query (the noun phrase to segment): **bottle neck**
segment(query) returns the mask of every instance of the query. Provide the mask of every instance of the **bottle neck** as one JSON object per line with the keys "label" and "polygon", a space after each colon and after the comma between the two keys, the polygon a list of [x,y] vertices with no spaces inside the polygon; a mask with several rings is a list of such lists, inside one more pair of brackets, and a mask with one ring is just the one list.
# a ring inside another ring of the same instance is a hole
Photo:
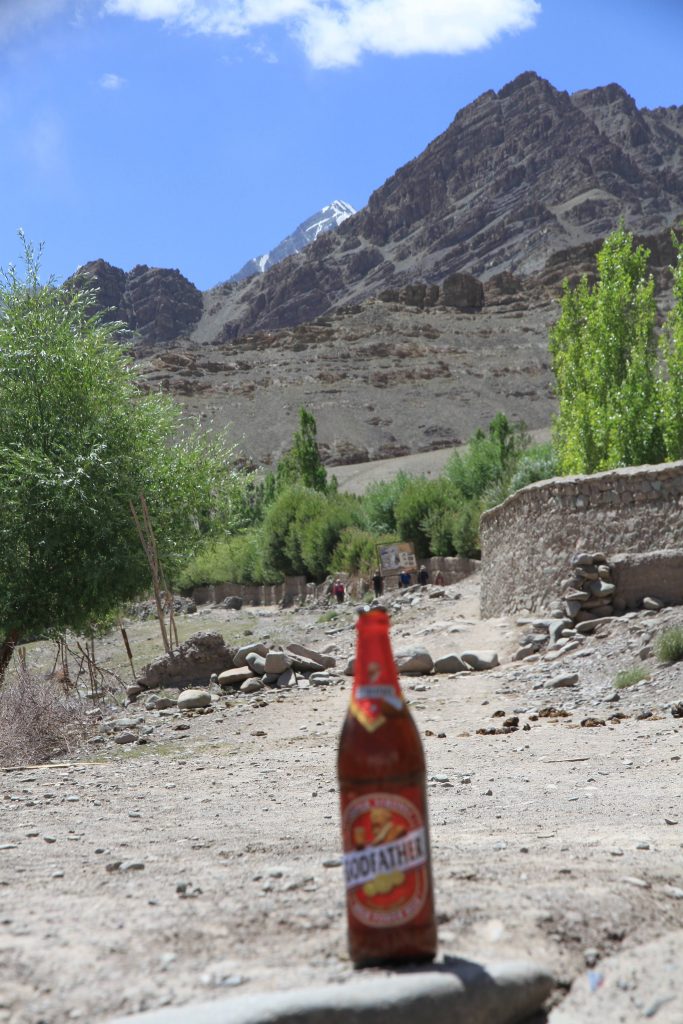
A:
{"label": "bottle neck", "polygon": [[389,620],[385,611],[377,609],[361,615],[357,623],[357,640],[353,687],[351,701],[351,712],[365,728],[372,732],[386,721],[387,716],[402,712],[405,706],[389,637]]}

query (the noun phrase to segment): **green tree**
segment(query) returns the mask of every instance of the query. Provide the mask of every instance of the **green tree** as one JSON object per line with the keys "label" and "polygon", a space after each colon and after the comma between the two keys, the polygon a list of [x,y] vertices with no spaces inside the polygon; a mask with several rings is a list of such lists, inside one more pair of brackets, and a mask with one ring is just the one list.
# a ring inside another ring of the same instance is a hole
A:
{"label": "green tree", "polygon": [[29,635],[84,631],[123,601],[134,598],[150,586],[149,569],[137,537],[129,506],[144,492],[155,529],[161,562],[169,579],[212,532],[233,530],[242,513],[242,482],[225,441],[193,433],[180,436],[178,407],[160,395],[143,396],[136,383],[134,367],[114,337],[121,324],[107,324],[87,312],[93,295],[40,283],[38,254],[24,241],[25,277],[11,267],[0,280],[0,679],[16,642]]}
{"label": "green tree", "polygon": [[662,431],[667,460],[675,460],[683,457],[683,243],[672,233],[673,242],[677,252],[676,264],[673,268],[673,290],[674,304],[668,316],[660,343],[661,354],[667,370],[660,383]]}
{"label": "green tree", "polygon": [[328,484],[326,470],[321,460],[317,442],[317,425],[313,415],[302,407],[299,412],[299,428],[293,435],[291,447],[278,464],[276,472],[276,489],[279,490],[293,484],[300,484],[311,489],[323,492],[327,490]]}
{"label": "green tree", "polygon": [[648,271],[649,250],[642,246],[634,247],[633,236],[621,226],[606,239],[596,259],[597,279],[592,288],[585,277],[574,289],[565,280],[560,317],[551,332],[551,350],[560,409],[554,425],[554,440],[562,473],[589,473],[614,467],[660,461],[665,457],[658,411],[657,350],[655,335],[656,313],[653,277]]}

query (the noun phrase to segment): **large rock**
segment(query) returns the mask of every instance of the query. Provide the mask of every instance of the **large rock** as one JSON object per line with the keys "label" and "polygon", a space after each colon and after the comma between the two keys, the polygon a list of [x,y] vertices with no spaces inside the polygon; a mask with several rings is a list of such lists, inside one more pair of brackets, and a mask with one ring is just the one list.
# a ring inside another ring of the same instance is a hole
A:
{"label": "large rock", "polygon": [[250,666],[246,665],[241,667],[231,669],[219,674],[218,679],[218,684],[223,688],[240,685],[248,679],[252,677],[252,672]]}
{"label": "large rock", "polygon": [[460,309],[464,311],[472,311],[481,309],[484,304],[484,289],[482,283],[470,274],[462,273],[455,273],[446,278],[443,283],[441,297],[442,304]]}
{"label": "large rock", "polygon": [[299,656],[316,663],[323,669],[332,668],[336,666],[336,660],[334,657],[317,652],[301,644],[295,643],[291,643],[287,645],[286,650],[294,655]]}
{"label": "large rock", "polygon": [[396,665],[400,674],[411,675],[421,675],[430,674],[434,667],[434,662],[429,652],[424,647],[418,646],[415,646],[399,650],[395,654]]}
{"label": "large rock", "polygon": [[264,676],[266,673],[266,659],[255,652],[251,651],[247,656],[247,664],[253,673],[260,676]]}
{"label": "large rock", "polygon": [[482,651],[464,651],[461,655],[462,660],[474,670],[481,671],[491,669],[499,665],[499,661],[497,652],[490,650],[484,650]]}
{"label": "large rock", "polygon": [[247,658],[250,653],[255,653],[264,658],[268,654],[268,649],[265,644],[257,642],[240,647],[235,653],[233,660],[234,667],[241,667],[247,665]]}
{"label": "large rock", "polygon": [[450,653],[435,660],[434,665],[434,672],[438,674],[451,674],[470,671],[470,666],[456,653]]}
{"label": "large rock", "polygon": [[265,674],[274,675],[278,676],[285,672],[292,664],[292,659],[284,652],[280,650],[270,650],[265,658]]}
{"label": "large rock", "polygon": [[197,632],[168,654],[160,656],[143,668],[136,682],[145,689],[176,687],[186,688],[195,683],[206,684],[214,673],[219,674],[234,666],[233,651],[226,646],[223,636],[216,632]]}
{"label": "large rock", "polygon": [[353,980],[347,984],[242,996],[174,1008],[168,1007],[109,1021],[109,1024],[389,1024],[519,1024],[537,1014],[556,984],[548,971],[529,963],[519,962],[482,964],[451,958],[434,968],[359,981]]}
{"label": "large rock", "polygon": [[207,691],[193,688],[182,691],[178,696],[177,705],[180,710],[188,710],[207,707],[211,705],[211,694]]}

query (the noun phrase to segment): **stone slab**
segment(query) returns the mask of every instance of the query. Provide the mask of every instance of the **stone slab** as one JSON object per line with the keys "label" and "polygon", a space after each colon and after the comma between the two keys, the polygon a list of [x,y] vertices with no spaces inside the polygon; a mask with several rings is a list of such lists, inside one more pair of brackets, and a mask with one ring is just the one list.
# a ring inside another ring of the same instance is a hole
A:
{"label": "stone slab", "polygon": [[109,1024],[419,1024],[518,1024],[540,1009],[554,987],[554,981],[550,973],[533,964],[518,962],[482,965],[469,961],[446,958],[442,964],[350,984],[244,996],[175,1008],[166,1008],[109,1021]]}
{"label": "stone slab", "polygon": [[549,1016],[549,1024],[624,1024],[653,1018],[657,1024],[680,1024],[683,1019],[683,975],[680,968],[683,961],[683,930],[678,930],[652,942],[620,952],[596,964],[576,978],[567,997]]}

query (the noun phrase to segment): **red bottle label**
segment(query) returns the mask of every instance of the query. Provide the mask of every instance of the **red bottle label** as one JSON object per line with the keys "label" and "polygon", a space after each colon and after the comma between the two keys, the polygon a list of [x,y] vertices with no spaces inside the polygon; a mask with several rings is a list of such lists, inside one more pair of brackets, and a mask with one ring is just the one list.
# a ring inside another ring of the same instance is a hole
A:
{"label": "red bottle label", "polygon": [[429,885],[428,862],[428,845],[421,788],[411,787],[392,792],[371,792],[359,795],[342,793],[342,814],[344,845],[344,863],[349,913],[364,926],[375,928],[389,928],[406,924],[418,916],[426,905]]}
{"label": "red bottle label", "polygon": [[382,666],[377,662],[370,661],[365,668],[365,681],[354,683],[350,707],[351,713],[367,731],[373,732],[385,723],[388,714],[401,711],[404,706],[404,700],[397,681],[386,677],[392,675],[382,670]]}

